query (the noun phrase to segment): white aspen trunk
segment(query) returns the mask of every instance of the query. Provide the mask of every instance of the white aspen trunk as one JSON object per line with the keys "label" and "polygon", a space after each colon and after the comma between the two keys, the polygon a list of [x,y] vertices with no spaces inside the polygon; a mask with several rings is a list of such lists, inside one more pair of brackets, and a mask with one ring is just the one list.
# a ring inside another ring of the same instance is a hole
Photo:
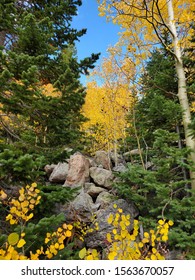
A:
{"label": "white aspen trunk", "polygon": [[[182,57],[181,50],[179,43],[175,22],[173,7],[172,0],[167,0],[166,3],[167,3],[169,27],[172,33],[172,37],[174,49],[175,59],[176,71],[178,79],[178,97],[181,107],[183,111],[183,122],[184,130],[185,134],[186,146],[190,148],[192,152],[191,153],[189,157],[189,160],[193,162],[195,165],[195,140],[194,138],[193,140],[191,136],[189,136],[190,132],[188,127],[191,122],[191,116],[189,103],[187,94],[186,81],[185,71],[184,70]],[[195,172],[191,171],[190,173],[192,190],[193,189],[195,189]]]}

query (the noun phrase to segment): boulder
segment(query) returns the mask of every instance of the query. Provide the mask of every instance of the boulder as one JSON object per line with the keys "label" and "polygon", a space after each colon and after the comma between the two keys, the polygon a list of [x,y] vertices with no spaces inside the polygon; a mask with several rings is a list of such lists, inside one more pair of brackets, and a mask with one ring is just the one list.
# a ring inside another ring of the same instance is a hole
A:
{"label": "boulder", "polygon": [[104,169],[111,170],[112,167],[111,164],[110,158],[108,153],[104,151],[97,151],[95,154],[94,160],[95,162],[98,166],[101,165]]}
{"label": "boulder", "polygon": [[49,164],[45,166],[44,169],[44,170],[49,177],[50,175],[53,171],[56,166],[56,164],[53,164],[49,165]]}
{"label": "boulder", "polygon": [[53,183],[55,182],[56,183],[61,183],[65,181],[68,173],[68,163],[64,163],[66,162],[62,163],[59,163],[56,165],[55,166],[51,174],[50,173],[49,181]]}
{"label": "boulder", "polygon": [[69,163],[69,167],[68,172],[64,186],[73,187],[83,186],[85,183],[85,182],[89,181],[89,160],[85,158],[82,154],[78,153],[76,153],[70,157]]}
{"label": "boulder", "polygon": [[122,173],[126,171],[127,171],[127,167],[123,164],[121,163],[120,162],[117,166],[112,169],[112,171],[120,173]]}
{"label": "boulder", "polygon": [[91,222],[91,218],[94,213],[99,207],[99,205],[93,203],[92,197],[89,194],[85,193],[83,189],[82,189],[80,193],[73,201],[69,203],[68,207],[65,207],[65,212],[64,210],[66,221],[70,222],[74,222],[76,220],[83,221],[81,222],[87,223]]}
{"label": "boulder", "polygon": [[101,192],[105,191],[105,189],[101,187],[99,187],[92,183],[85,183],[84,190],[86,193],[90,195],[93,199],[96,198],[97,198],[97,197]]}
{"label": "boulder", "polygon": [[112,152],[109,152],[109,154],[111,161],[115,166],[117,162],[117,165],[122,164],[120,163],[125,164],[126,163],[124,158],[123,157],[123,156],[117,153],[115,155],[114,151],[110,151]]}
{"label": "boulder", "polygon": [[139,212],[136,206],[131,202],[127,203],[128,202],[123,199],[120,199],[116,200],[110,205],[105,209],[101,210],[96,213],[98,226],[99,226],[99,230],[88,234],[85,239],[86,247],[93,248],[106,248],[108,245],[106,238],[107,233],[111,233],[113,229],[113,225],[109,224],[108,223],[107,221],[110,214],[115,214],[118,210],[113,208],[113,204],[116,204],[119,208],[123,209],[123,212],[125,215],[130,214],[131,220],[130,218],[131,223],[129,227],[128,226],[129,233],[133,228],[133,220],[138,217],[139,213]]}
{"label": "boulder", "polygon": [[114,175],[113,175],[112,171],[108,170],[98,167],[91,167],[90,170],[90,176],[97,185],[102,186],[108,189],[111,189],[113,180],[114,179]]}
{"label": "boulder", "polygon": [[104,209],[111,204],[112,204],[112,202],[117,198],[112,194],[111,194],[108,192],[104,190],[103,192],[102,192],[97,196],[96,203],[97,204],[99,205],[100,209]]}

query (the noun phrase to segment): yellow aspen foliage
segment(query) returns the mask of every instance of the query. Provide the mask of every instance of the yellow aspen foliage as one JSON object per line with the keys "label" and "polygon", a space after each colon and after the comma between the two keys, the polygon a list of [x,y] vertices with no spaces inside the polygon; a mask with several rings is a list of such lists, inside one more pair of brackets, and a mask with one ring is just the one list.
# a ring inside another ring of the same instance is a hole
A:
{"label": "yellow aspen foliage", "polygon": [[36,205],[40,202],[41,197],[39,194],[40,190],[37,188],[37,184],[36,183],[32,183],[30,187],[28,184],[25,188],[21,188],[19,191],[19,195],[18,199],[12,198],[12,199],[9,203],[10,209],[9,213],[6,217],[6,221],[9,221],[11,225],[16,224],[24,224],[31,219],[32,219],[33,215],[31,211],[34,207]]}
{"label": "yellow aspen foliage", "polygon": [[79,254],[79,258],[81,259],[88,260],[99,260],[99,254],[96,249],[88,249],[88,251],[85,247],[81,250],[80,250]]}
{"label": "yellow aspen foliage", "polygon": [[[140,241],[139,232],[139,221],[134,219],[133,224],[133,230],[129,231],[129,226],[131,223],[130,215],[124,215],[122,209],[118,208],[115,214],[110,214],[107,220],[108,224],[112,225],[114,227],[113,230],[106,235],[107,241],[110,244],[106,250],[106,259],[111,260],[161,260],[165,259],[161,246],[163,243],[166,244],[168,237],[169,227],[173,225],[173,221],[158,220],[157,230],[151,230],[148,232],[144,232],[142,239]],[[79,252],[79,257],[86,260],[89,259],[100,259],[100,255],[97,250],[93,250],[93,255],[92,253],[92,249],[86,249],[85,247]],[[116,209],[118,205],[114,204],[114,209]]]}
{"label": "yellow aspen foliage", "polygon": [[[41,259],[51,259],[56,256],[59,251],[64,249],[66,245],[72,237],[74,232],[74,228],[73,225],[64,223],[62,226],[57,228],[57,230],[51,233],[47,233],[45,239],[45,243],[38,249],[34,252],[30,251],[30,257],[25,256],[25,246],[26,242],[24,229],[27,222],[33,217],[33,213],[28,212],[32,210],[30,205],[37,205],[40,201],[41,197],[36,183],[32,183],[31,185],[27,185],[26,187],[19,190],[19,195],[18,199],[13,199],[10,201],[8,200],[7,204],[10,205],[10,209],[6,219],[12,225],[17,224],[21,225],[21,233],[13,232],[8,235],[7,240],[0,248],[0,260],[39,260],[41,255]],[[3,200],[7,196],[2,190],[0,194],[0,199]],[[94,255],[94,252],[91,254]]]}
{"label": "yellow aspen foliage", "polygon": [[42,94],[46,96],[57,97],[61,97],[61,93],[60,91],[55,89],[51,83],[46,84],[42,85],[41,90],[42,88]]}
{"label": "yellow aspen foliage", "polygon": [[[95,231],[99,230],[99,226],[97,222],[95,220],[95,215],[92,215],[90,221],[91,219],[91,225],[86,224],[86,223],[79,220],[74,222],[73,224],[74,229],[74,233],[77,238],[82,241],[84,241],[85,236],[89,233],[91,233]],[[72,226],[72,225],[68,225],[71,226]]]}
{"label": "yellow aspen foliage", "polygon": [[[169,227],[173,225],[172,221],[165,222],[163,219],[158,221],[157,231],[152,230],[149,232],[144,232],[144,237],[139,242],[139,234],[138,230],[139,228],[139,224],[138,220],[134,220],[133,230],[129,234],[128,227],[130,224],[130,215],[125,215],[121,213],[120,207],[115,215],[120,214],[117,225],[111,222],[114,227],[111,234],[107,234],[107,240],[110,244],[108,251],[107,258],[110,260],[131,260],[148,259],[155,260],[160,259],[164,259],[164,257],[159,248],[160,248],[159,244],[163,242],[167,242],[168,236]],[[114,220],[112,213],[108,218],[108,223]],[[109,219],[111,215],[112,219]]]}
{"label": "yellow aspen foliage", "polygon": [[[105,0],[98,0],[100,16],[106,16],[110,20],[119,25],[124,29],[121,33],[123,37],[128,38],[134,42],[132,43],[139,42],[142,38],[142,44],[138,44],[138,46],[143,47],[144,46],[150,48],[154,42],[158,41],[157,32],[159,34],[163,33],[163,30],[168,29],[168,19],[167,2],[166,0],[156,1],[129,1],[123,0],[119,1]],[[195,4],[193,0],[188,1],[182,0],[173,0],[173,6],[175,21],[178,25],[181,31],[180,34],[180,42],[184,48],[189,44],[188,39],[191,35],[191,24],[194,19]],[[133,49],[136,44],[131,44]]]}
{"label": "yellow aspen foliage", "polygon": [[118,57],[116,49],[113,48],[109,50],[109,57],[104,59],[101,66],[93,71],[92,78],[96,78],[96,81],[89,82],[87,85],[85,103],[82,108],[83,114],[90,120],[84,123],[82,128],[87,134],[87,135],[92,137],[91,146],[91,152],[95,152],[99,149],[105,149],[109,151],[112,149],[117,150],[119,146],[119,141],[124,140],[126,136],[125,133],[127,125],[127,121],[126,117],[134,102],[134,98],[131,93],[130,84],[130,77],[132,77],[134,73],[134,66],[128,58],[124,58],[122,59]]}
{"label": "yellow aspen foliage", "polygon": [[41,254],[46,256],[47,259],[52,259],[60,250],[64,249],[65,245],[64,247],[65,239],[67,243],[67,241],[73,234],[73,226],[68,224],[68,225],[64,223],[61,228],[60,226],[56,231],[51,234],[52,233],[47,233],[45,240],[45,244],[47,244],[47,247],[44,253],[42,250]]}

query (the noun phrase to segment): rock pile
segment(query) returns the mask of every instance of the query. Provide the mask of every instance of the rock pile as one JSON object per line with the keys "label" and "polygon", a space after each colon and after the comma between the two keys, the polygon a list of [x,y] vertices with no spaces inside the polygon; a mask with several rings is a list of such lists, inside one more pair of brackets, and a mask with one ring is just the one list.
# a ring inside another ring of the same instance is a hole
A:
{"label": "rock pile", "polygon": [[107,219],[110,213],[114,213],[115,209],[113,207],[114,202],[122,209],[125,214],[131,214],[132,219],[136,218],[139,214],[138,210],[133,203],[127,203],[124,199],[119,199],[112,193],[112,185],[115,178],[114,172],[124,172],[126,169],[125,161],[118,155],[119,163],[117,167],[113,167],[112,158],[106,151],[97,151],[94,158],[87,157],[78,152],[74,154],[65,162],[45,166],[45,170],[48,176],[49,183],[60,183],[65,187],[72,188],[81,187],[80,192],[76,195],[75,199],[68,204],[63,206],[63,211],[68,222],[75,221],[75,215],[77,220],[81,221],[87,224],[90,224],[92,215],[95,215],[99,226],[99,230],[92,233],[85,240],[87,246],[91,248],[104,247],[106,246],[105,241],[105,237],[112,226],[107,224]]}

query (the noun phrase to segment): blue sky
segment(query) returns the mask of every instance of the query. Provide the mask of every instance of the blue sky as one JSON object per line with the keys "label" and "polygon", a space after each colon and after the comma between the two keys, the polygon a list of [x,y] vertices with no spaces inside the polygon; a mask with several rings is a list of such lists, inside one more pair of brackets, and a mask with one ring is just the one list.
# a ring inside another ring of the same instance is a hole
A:
{"label": "blue sky", "polygon": [[[77,54],[79,59],[81,59],[91,55],[91,53],[97,53],[101,52],[100,60],[96,63],[99,64],[102,58],[106,56],[106,51],[108,47],[115,44],[118,40],[118,32],[121,31],[119,27],[110,22],[107,22],[105,17],[100,17],[98,14],[98,5],[96,0],[83,0],[83,4],[78,10],[78,16],[75,17],[73,21],[73,27],[78,29],[87,28],[87,34],[81,37],[77,45]],[[85,83],[86,78],[82,77],[82,82]]]}

